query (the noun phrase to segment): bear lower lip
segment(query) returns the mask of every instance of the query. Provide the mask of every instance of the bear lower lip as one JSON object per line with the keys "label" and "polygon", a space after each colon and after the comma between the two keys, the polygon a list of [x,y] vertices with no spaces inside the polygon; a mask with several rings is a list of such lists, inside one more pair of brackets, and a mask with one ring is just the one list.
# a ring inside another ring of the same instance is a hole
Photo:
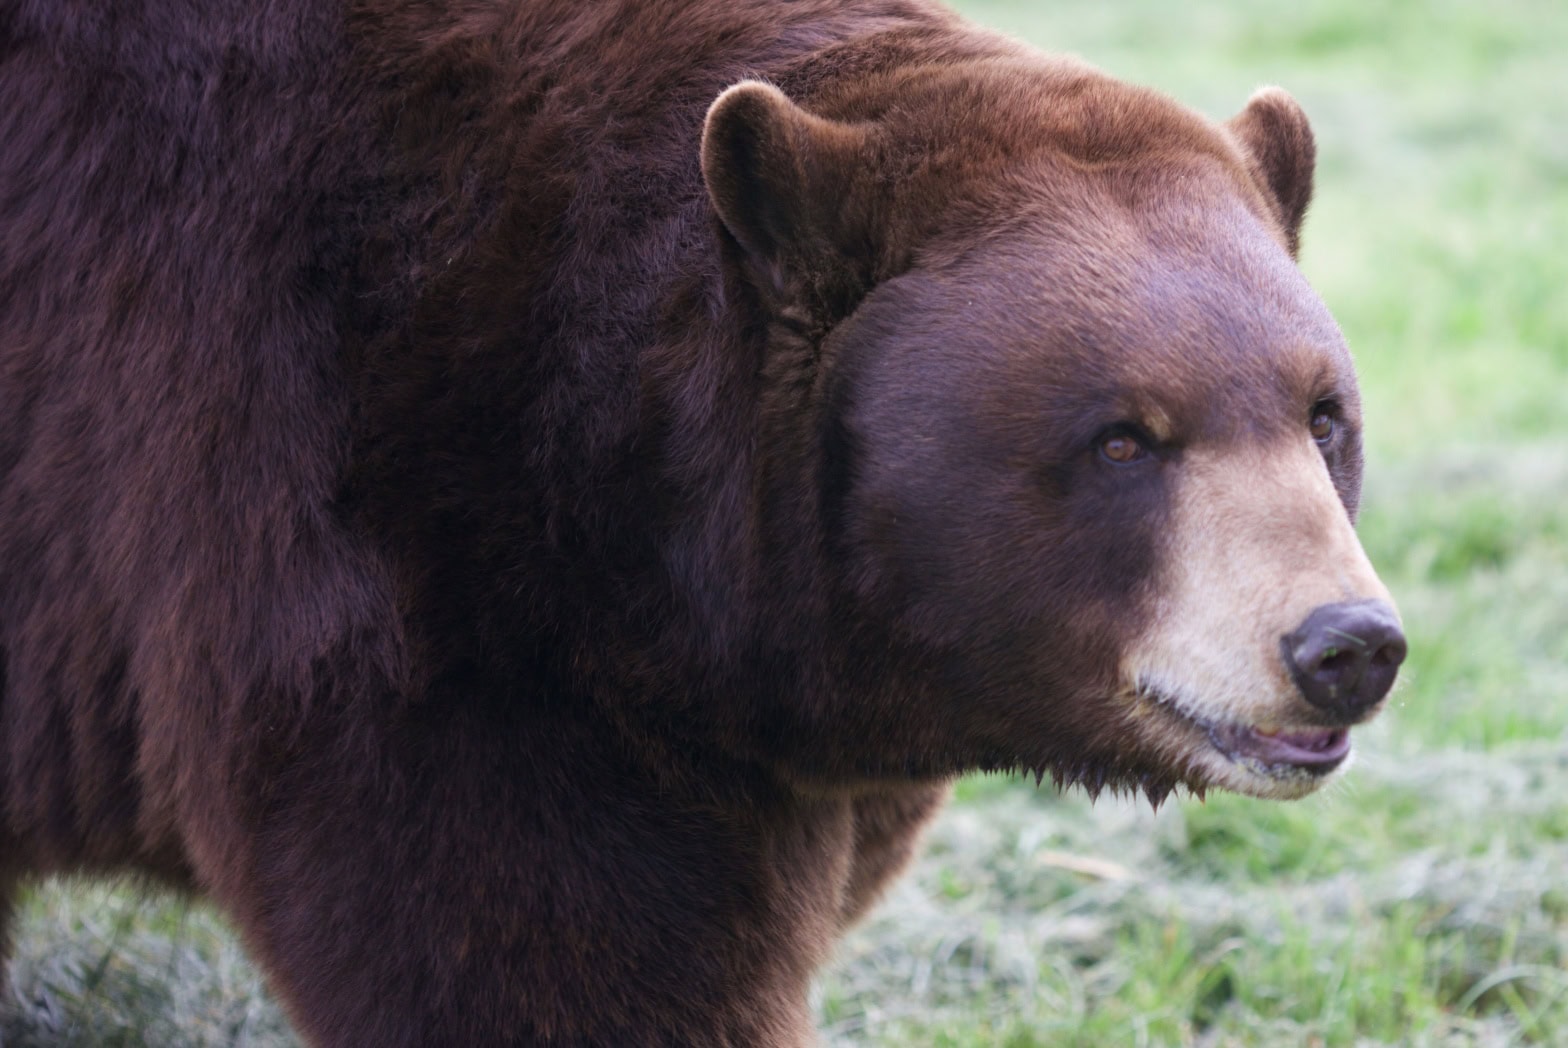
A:
{"label": "bear lower lip", "polygon": [[1350,751],[1349,731],[1345,728],[1269,732],[1237,725],[1225,725],[1212,728],[1210,734],[1216,746],[1231,757],[1274,766],[1282,765],[1313,772],[1327,772],[1342,762]]}
{"label": "bear lower lip", "polygon": [[1178,703],[1147,683],[1142,683],[1138,693],[1159,708],[1206,735],[1211,745],[1233,763],[1244,763],[1257,772],[1272,776],[1303,772],[1312,776],[1326,775],[1344,762],[1351,749],[1349,727],[1290,729],[1215,722],[1189,713]]}

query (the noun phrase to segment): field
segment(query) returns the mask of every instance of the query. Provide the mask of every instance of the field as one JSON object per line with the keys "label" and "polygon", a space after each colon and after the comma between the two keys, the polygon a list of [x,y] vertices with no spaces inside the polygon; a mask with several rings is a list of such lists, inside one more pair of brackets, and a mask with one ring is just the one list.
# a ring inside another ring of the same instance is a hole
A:
{"label": "field", "polygon": [[[1363,377],[1370,427],[1363,540],[1399,601],[1413,648],[1387,714],[1361,733],[1359,763],[1327,794],[1286,806],[1226,796],[1172,801],[1156,814],[1143,802],[1065,795],[996,777],[965,780],[913,872],[847,942],[815,991],[824,1038],[830,1046],[1453,1045],[1568,1044],[1568,72],[1568,6],[1554,0],[1249,3],[1067,0],[1050,4],[968,0],[973,17],[1164,90],[1217,117],[1231,114],[1260,83],[1284,84],[1312,114],[1319,141],[1318,195],[1307,224],[1302,264],[1344,326]],[[230,938],[209,912],[98,888],[47,886],[28,900],[10,1000],[0,1006],[0,1040],[9,1048],[33,1045],[287,1045],[290,1036]]]}

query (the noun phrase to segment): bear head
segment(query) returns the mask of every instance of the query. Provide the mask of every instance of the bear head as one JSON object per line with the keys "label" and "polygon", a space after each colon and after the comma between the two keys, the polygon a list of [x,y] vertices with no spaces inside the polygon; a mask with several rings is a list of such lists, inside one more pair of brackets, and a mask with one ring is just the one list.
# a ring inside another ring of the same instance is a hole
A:
{"label": "bear head", "polygon": [[996,59],[875,74],[797,102],[769,83],[741,82],[720,95],[707,114],[700,159],[735,277],[767,319],[781,428],[807,429],[794,470],[778,469],[775,517],[779,545],[803,545],[825,567],[839,656],[823,655],[828,683],[869,705],[862,730],[886,743],[861,763],[916,772],[1018,767],[1090,787],[1144,788],[1156,801],[1177,783],[1279,798],[1306,795],[1346,762],[1350,729],[1380,708],[1406,649],[1396,611],[1353,532],[1362,474],[1361,405],[1351,358],[1339,329],[1294,262],[1311,188],[1314,141],[1302,109],[1280,89],[1263,89],[1224,125],[1070,60]]}

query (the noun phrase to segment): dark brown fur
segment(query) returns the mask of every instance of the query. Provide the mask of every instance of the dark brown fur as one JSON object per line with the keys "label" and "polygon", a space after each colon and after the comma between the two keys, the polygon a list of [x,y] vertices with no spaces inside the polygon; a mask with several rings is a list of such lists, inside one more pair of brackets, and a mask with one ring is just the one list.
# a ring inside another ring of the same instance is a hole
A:
{"label": "dark brown fur", "polygon": [[[997,310],[978,322],[1002,342],[1063,311],[1104,319],[1131,302],[1110,272],[1096,293],[1032,287],[1008,237],[1031,222],[1076,228],[1113,201],[1085,180],[1105,169],[1127,207],[1191,176],[1185,214],[1219,258],[1241,241],[1261,301],[1275,303],[1310,187],[1310,159],[1255,117],[1229,137],[1159,98],[1040,56],[913,0],[774,3],[354,3],[0,0],[0,924],[18,881],[56,873],[137,871],[212,898],[231,915],[306,1037],[324,1044],[758,1045],[808,1042],[805,985],[835,936],[903,865],[948,776],[972,768],[1031,768],[1072,782],[1143,784],[1158,796],[1183,775],[1099,702],[1158,560],[1159,488],[1122,502],[1114,545],[1097,525],[1114,495],[1079,452],[1134,365],[1105,367],[1092,339],[1016,367],[1038,389],[1044,367],[1072,393],[1012,427],[1010,450],[967,417],[908,418],[923,389],[967,381],[962,366],[919,353],[890,389],[859,347],[896,345],[923,301],[898,276],[979,266]],[[698,162],[705,112],[722,89],[762,76],[853,146],[795,174],[737,159],[766,113],[716,137],[712,191],[733,222],[720,224]],[[1037,490],[982,486],[974,515],[942,516],[940,486],[956,472],[920,440],[925,432],[979,457],[1035,455]],[[1107,213],[1088,254],[1151,251],[1132,224]],[[866,447],[867,427],[910,431],[904,460]],[[1235,386],[1268,397],[1273,371],[1222,366]],[[884,485],[931,513],[898,520]],[[936,315],[913,338],[965,337]],[[1034,409],[990,399],[992,419]],[[1136,313],[1121,335],[1166,322]]]}

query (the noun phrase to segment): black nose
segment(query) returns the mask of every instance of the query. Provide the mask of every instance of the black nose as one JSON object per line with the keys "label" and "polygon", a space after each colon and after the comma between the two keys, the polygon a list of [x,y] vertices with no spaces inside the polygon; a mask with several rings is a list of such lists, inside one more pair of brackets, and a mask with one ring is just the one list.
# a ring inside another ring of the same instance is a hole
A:
{"label": "black nose", "polygon": [[1308,702],[1347,720],[1354,719],[1386,696],[1407,653],[1407,644],[1392,607],[1379,600],[1365,600],[1318,606],[1295,631],[1282,639],[1283,655],[1291,676]]}

